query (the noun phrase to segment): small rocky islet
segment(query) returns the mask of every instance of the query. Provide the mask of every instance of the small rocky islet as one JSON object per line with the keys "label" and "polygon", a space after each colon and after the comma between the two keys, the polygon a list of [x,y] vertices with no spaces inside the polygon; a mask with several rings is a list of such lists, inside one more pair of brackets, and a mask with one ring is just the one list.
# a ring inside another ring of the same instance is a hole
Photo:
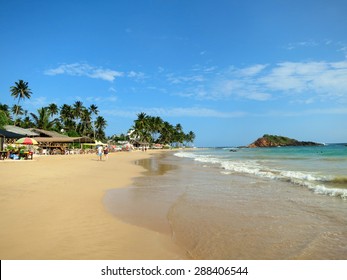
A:
{"label": "small rocky islet", "polygon": [[301,141],[287,137],[274,135],[272,135],[266,134],[256,140],[252,143],[245,147],[249,148],[270,147],[276,147],[295,146],[320,146],[323,144],[310,141]]}

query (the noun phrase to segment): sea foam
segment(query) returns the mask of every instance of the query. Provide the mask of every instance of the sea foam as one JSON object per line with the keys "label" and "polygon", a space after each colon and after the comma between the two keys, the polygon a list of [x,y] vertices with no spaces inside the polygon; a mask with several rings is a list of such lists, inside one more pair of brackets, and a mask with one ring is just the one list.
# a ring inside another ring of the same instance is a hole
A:
{"label": "sea foam", "polygon": [[220,174],[227,175],[238,173],[251,175],[263,178],[267,178],[273,180],[278,180],[292,183],[292,184],[306,187],[317,194],[339,197],[343,199],[347,199],[347,188],[335,188],[327,187],[328,184],[337,180],[336,178],[322,175],[316,173],[293,170],[282,170],[264,165],[262,160],[233,160],[215,157],[211,155],[202,155],[189,152],[180,152],[173,155],[183,158],[189,158],[198,162],[216,165],[222,169]]}

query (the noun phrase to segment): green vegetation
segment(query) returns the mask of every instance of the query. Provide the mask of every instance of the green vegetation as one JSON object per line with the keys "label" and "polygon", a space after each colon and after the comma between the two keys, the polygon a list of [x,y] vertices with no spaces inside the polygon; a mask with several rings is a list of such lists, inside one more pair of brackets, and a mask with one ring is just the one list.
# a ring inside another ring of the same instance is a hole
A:
{"label": "green vegetation", "polygon": [[0,128],[2,128],[9,123],[9,120],[5,112],[0,109]]}
{"label": "green vegetation", "polygon": [[21,100],[27,99],[31,98],[32,92],[29,88],[28,82],[24,82],[23,80],[19,80],[14,86],[10,87],[11,95],[19,101],[11,107],[6,104],[0,104],[0,128],[6,125],[16,125],[25,128],[35,128],[54,131],[65,134],[72,137],[83,136],[87,136],[93,139],[97,139],[102,141],[109,140],[116,142],[130,140],[151,144],[157,143],[177,146],[186,145],[193,142],[195,138],[194,132],[184,133],[183,129],[181,124],[173,125],[159,117],[150,116],[145,113],[139,113],[134,121],[134,125],[130,128],[127,135],[121,134],[120,136],[114,135],[110,137],[106,137],[105,130],[107,123],[104,117],[97,115],[99,114],[98,107],[93,104],[86,108],[80,100],[71,105],[65,104],[59,107],[53,103],[47,106],[39,108],[36,112],[29,112],[23,109],[19,104]]}
{"label": "green vegetation", "polygon": [[36,112],[29,112],[23,109],[19,104],[21,100],[27,99],[31,98],[32,92],[29,87],[28,82],[24,82],[23,80],[19,80],[14,86],[10,87],[11,95],[19,101],[11,107],[6,104],[0,104],[0,127],[7,125],[16,125],[25,128],[36,128],[61,132],[70,136],[87,136],[94,139],[105,140],[106,136],[104,131],[107,125],[106,121],[103,117],[98,115],[98,110],[97,106],[93,104],[87,108],[83,104],[81,101],[77,101],[72,105],[64,104],[60,107],[53,103],[48,105],[49,106],[39,108]]}
{"label": "green vegetation", "polygon": [[282,136],[272,135],[266,134],[262,136],[264,137],[263,138],[267,140],[270,144],[280,146],[286,146],[290,145],[295,144],[298,142],[297,140]]}
{"label": "green vegetation", "polygon": [[[184,133],[183,129],[181,124],[173,125],[159,117],[155,117],[147,115],[142,112],[137,115],[137,119],[134,121],[134,125],[130,129],[128,135],[131,140],[136,141],[142,143],[155,144],[153,143],[167,144],[177,146],[183,145],[183,144],[187,145],[194,142],[195,136],[194,132]],[[114,135],[111,139],[116,139],[123,140],[122,137]]]}
{"label": "green vegetation", "polygon": [[294,139],[282,136],[272,135],[266,134],[262,136],[264,137],[259,138],[255,141],[246,147],[254,148],[255,147],[269,147],[288,146],[314,146],[321,145],[321,144],[313,142],[301,141]]}
{"label": "green vegetation", "polygon": [[30,99],[32,93],[28,86],[28,82],[24,82],[23,80],[19,80],[18,82],[15,82],[15,86],[13,86],[10,88],[11,94],[14,98],[18,98],[18,104],[13,106],[15,113],[14,125],[16,125],[16,122],[18,114],[21,109],[21,108],[19,105],[20,100],[23,99]]}

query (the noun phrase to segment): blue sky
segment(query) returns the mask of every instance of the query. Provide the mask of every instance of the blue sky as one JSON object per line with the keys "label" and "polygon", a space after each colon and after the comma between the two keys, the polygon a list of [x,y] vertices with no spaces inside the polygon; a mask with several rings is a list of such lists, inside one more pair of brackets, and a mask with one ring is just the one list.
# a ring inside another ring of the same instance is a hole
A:
{"label": "blue sky", "polygon": [[33,93],[32,98],[23,102],[22,106],[32,112],[51,103],[62,104],[72,104],[78,99],[85,105],[96,104],[108,123],[107,135],[126,133],[138,113],[144,112],[150,115],[159,116],[173,124],[180,123],[186,132],[191,130],[196,132],[196,146],[219,146],[248,144],[265,133],[283,135],[298,139],[325,142],[347,142],[347,0],[267,0],[263,1],[239,0],[139,0],[135,1],[107,0],[70,0],[50,1],[0,0],[0,102],[11,105],[16,102],[10,95],[10,87],[20,79],[27,81]]}

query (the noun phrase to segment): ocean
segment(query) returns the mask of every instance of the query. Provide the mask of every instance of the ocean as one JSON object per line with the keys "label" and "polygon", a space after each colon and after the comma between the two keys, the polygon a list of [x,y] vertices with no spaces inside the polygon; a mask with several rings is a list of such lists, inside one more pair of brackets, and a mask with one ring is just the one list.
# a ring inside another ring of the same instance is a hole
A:
{"label": "ocean", "polygon": [[125,188],[109,190],[104,199],[106,209],[123,221],[166,234],[171,235],[173,241],[185,251],[185,258],[196,259],[347,259],[347,146],[343,144],[329,144],[324,146],[308,147],[248,148],[235,148],[231,147],[182,150],[159,154],[151,158],[136,162],[146,168],[145,176],[136,178],[133,184]]}

